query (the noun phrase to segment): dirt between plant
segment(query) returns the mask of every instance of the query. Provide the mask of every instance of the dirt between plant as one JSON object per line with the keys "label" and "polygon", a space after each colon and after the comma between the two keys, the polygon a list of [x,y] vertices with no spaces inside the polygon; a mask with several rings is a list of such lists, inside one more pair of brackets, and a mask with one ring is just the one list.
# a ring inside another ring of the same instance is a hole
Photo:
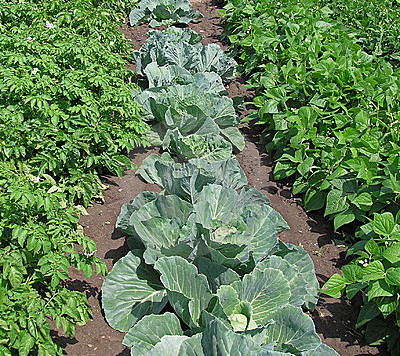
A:
{"label": "dirt between plant", "polygon": [[[298,205],[299,199],[294,197],[288,187],[279,185],[270,179],[273,162],[265,152],[261,139],[261,127],[253,124],[243,124],[240,128],[246,140],[245,149],[236,156],[248,178],[249,185],[255,187],[269,198],[273,207],[283,216],[290,226],[290,230],[281,234],[280,238],[284,241],[303,246],[310,254],[314,262],[317,276],[321,285],[345,263],[345,247],[340,245],[340,235],[333,233],[332,224],[318,214],[309,215]],[[80,218],[85,234],[93,238],[97,245],[97,255],[103,259],[110,270],[115,262],[129,251],[122,235],[114,227],[122,205],[129,202],[140,193],[147,190],[160,191],[157,186],[147,184],[137,177],[134,170],[130,170],[120,179],[116,177],[104,177],[104,182],[110,186],[105,192],[104,203],[95,203],[88,209],[89,215]],[[99,276],[85,277],[83,273],[72,271],[68,284],[70,288],[86,293],[89,302],[93,308],[93,318],[87,325],[76,328],[75,338],[69,338],[53,330],[53,339],[63,347],[65,355],[94,356],[116,356],[129,355],[130,351],[122,345],[124,334],[110,328],[104,318],[101,308],[101,289],[103,278]],[[351,304],[346,298],[338,299],[322,296],[315,310],[310,314],[324,343],[332,347],[342,356],[367,355],[387,355],[385,351],[376,347],[366,346],[361,333],[354,329],[360,305]],[[226,49],[218,39],[223,29],[217,9],[219,5],[211,1],[195,0],[192,6],[203,13],[204,18],[189,27],[203,35],[203,44],[217,43]],[[135,28],[124,25],[122,31],[135,47],[139,48],[147,38],[146,33],[150,28],[146,25]],[[240,96],[251,98],[252,90],[244,86],[244,81],[238,78],[227,87],[231,96]],[[160,150],[155,148],[145,149],[135,150],[130,156],[138,168],[145,157]],[[252,109],[247,108],[243,115]]]}

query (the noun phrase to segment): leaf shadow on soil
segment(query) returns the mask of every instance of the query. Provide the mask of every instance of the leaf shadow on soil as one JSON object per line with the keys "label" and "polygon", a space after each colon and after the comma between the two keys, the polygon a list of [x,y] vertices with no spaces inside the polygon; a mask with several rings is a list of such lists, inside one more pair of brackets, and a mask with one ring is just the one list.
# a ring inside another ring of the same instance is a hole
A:
{"label": "leaf shadow on soil", "polygon": [[[63,348],[64,348],[68,345],[72,345],[78,343],[78,340],[74,337],[75,338],[71,338],[67,336],[60,335],[58,331],[52,330],[51,329],[50,334],[51,336],[53,341],[58,345]],[[65,350],[64,352],[63,350],[63,354],[66,354]]]}
{"label": "leaf shadow on soil", "polygon": [[108,251],[105,255],[105,259],[111,259],[113,265],[121,258],[128,254],[128,253],[130,250],[128,246],[126,240],[123,245],[115,249],[112,249]]}
{"label": "leaf shadow on soil", "polygon": [[[332,298],[320,297],[320,301],[324,306],[324,310],[315,310],[311,313],[315,326],[317,330],[322,329],[324,330],[323,337],[326,338],[338,339],[350,346],[366,346],[366,343],[362,341],[363,335],[353,327],[353,317],[349,315],[349,319],[343,319],[339,320],[333,315],[338,315],[343,313],[343,310],[349,310],[348,301],[343,298],[332,302]],[[366,353],[362,352],[356,355],[364,356],[365,355],[372,355],[368,352]],[[382,355],[386,354],[382,349]]]}

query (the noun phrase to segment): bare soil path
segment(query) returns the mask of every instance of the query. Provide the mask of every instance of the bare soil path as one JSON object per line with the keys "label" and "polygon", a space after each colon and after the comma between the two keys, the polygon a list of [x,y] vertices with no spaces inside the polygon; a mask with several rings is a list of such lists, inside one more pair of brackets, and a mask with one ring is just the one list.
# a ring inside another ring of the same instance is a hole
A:
{"label": "bare soil path", "polygon": [[[344,264],[345,248],[334,244],[334,240],[341,237],[335,235],[329,222],[317,214],[307,215],[298,203],[298,199],[293,197],[289,188],[278,185],[270,179],[273,161],[264,153],[264,148],[260,141],[260,126],[245,124],[240,128],[246,139],[245,149],[236,156],[247,176],[250,185],[255,187],[269,197],[273,207],[283,216],[290,226],[290,230],[279,235],[283,241],[302,245],[310,254],[314,262],[317,275],[321,285]],[[128,202],[145,190],[159,190],[156,186],[145,183],[135,175],[135,170],[130,170],[120,179],[116,177],[104,177],[105,182],[110,188],[105,192],[104,203],[96,203],[88,209],[89,215],[81,217],[81,223],[86,234],[94,239],[98,248],[97,254],[105,261],[109,269],[120,258],[129,251],[122,236],[114,227],[122,205]],[[73,289],[85,292],[93,309],[93,319],[85,326],[77,327],[75,337],[70,339],[54,331],[54,340],[64,348],[64,354],[82,356],[115,356],[130,355],[130,351],[122,346],[123,334],[110,328],[106,322],[101,310],[101,293],[102,277],[96,276],[87,279],[82,273],[73,272],[72,277],[68,284]],[[358,312],[357,306],[351,304],[345,299],[339,300],[322,296],[315,311],[310,314],[324,343],[332,347],[342,356],[367,355],[387,355],[383,350],[363,344],[362,337],[354,328]],[[218,39],[223,29],[217,9],[219,5],[210,0],[192,0],[193,7],[202,12],[205,17],[198,22],[189,26],[204,37],[203,44],[216,43],[227,49]],[[134,29],[125,24],[121,30],[137,49],[146,41],[148,28],[147,24]],[[251,89],[244,86],[244,81],[238,78],[227,87],[231,96],[242,96],[250,98],[252,94]],[[139,149],[132,153],[131,158],[138,168],[144,158],[159,150],[154,149]]]}

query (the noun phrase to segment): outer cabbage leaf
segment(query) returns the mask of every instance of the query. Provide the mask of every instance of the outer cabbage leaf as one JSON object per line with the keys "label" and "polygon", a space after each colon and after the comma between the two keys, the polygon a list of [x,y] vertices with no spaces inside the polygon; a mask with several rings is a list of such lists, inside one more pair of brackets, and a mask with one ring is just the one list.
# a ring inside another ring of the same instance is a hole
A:
{"label": "outer cabbage leaf", "polygon": [[227,57],[219,45],[215,44],[210,44],[203,47],[200,56],[200,60],[198,68],[200,72],[205,72],[209,71],[218,73],[224,80],[228,82],[233,80],[235,78],[236,66],[237,65],[234,59]]}
{"label": "outer cabbage leaf", "polygon": [[311,318],[304,313],[301,308],[288,305],[281,308],[271,315],[272,323],[266,327],[267,331],[265,335],[264,343],[276,342],[276,347],[277,351],[284,351],[297,354],[300,352],[314,349],[320,345],[321,341],[317,333],[316,333],[314,324]]}
{"label": "outer cabbage leaf", "polygon": [[316,277],[314,265],[312,260],[308,253],[300,246],[296,246],[291,244],[287,244],[280,241],[272,253],[283,258],[291,264],[295,266],[306,282],[307,295],[305,297],[305,301],[304,305],[307,309],[312,310],[314,309],[318,301],[319,295],[319,284]]}
{"label": "outer cabbage leaf", "polygon": [[256,265],[256,269],[263,270],[266,268],[272,268],[280,270],[288,281],[289,282],[291,295],[290,300],[290,304],[296,306],[301,306],[304,304],[307,293],[307,282],[296,266],[290,263],[284,259],[274,255],[269,256],[261,262]]}
{"label": "outer cabbage leaf", "polygon": [[139,209],[134,211],[130,218],[130,225],[135,226],[138,222],[143,221],[149,220],[155,218],[163,218],[173,220],[180,226],[184,225],[187,219],[192,211],[192,205],[176,196],[172,195],[164,196],[166,195],[158,195],[157,198],[144,205]]}
{"label": "outer cabbage leaf", "polygon": [[173,314],[168,312],[161,315],[149,315],[144,317],[135,325],[129,330],[124,339],[123,344],[131,348],[131,354],[137,356],[146,356],[154,347],[157,343],[161,342],[161,338],[166,335],[174,335],[181,336],[183,333],[179,319]]}
{"label": "outer cabbage leaf", "polygon": [[212,162],[208,162],[200,159],[193,159],[189,161],[189,165],[197,166],[203,172],[207,173],[216,179],[216,184],[219,184],[227,188],[230,188],[236,190],[241,188],[245,186],[248,182],[245,174],[238,161],[234,158],[231,158],[227,160],[216,161]]}
{"label": "outer cabbage leaf", "polygon": [[227,140],[231,142],[233,146],[237,148],[237,150],[241,151],[243,150],[245,146],[245,142],[244,138],[237,127],[233,126],[229,126],[221,129],[221,133]]}
{"label": "outer cabbage leaf", "polygon": [[[254,205],[261,205],[259,206],[266,205],[271,205],[269,200],[268,197],[263,194],[253,187],[246,187],[242,189],[241,190],[239,194],[240,195],[236,209],[241,210],[241,211],[247,206],[251,204]],[[288,225],[286,223],[285,225],[285,229],[288,229]]]}
{"label": "outer cabbage leaf", "polygon": [[171,166],[177,169],[181,169],[182,165],[175,162],[174,160],[168,152],[164,152],[163,154],[159,155],[155,154],[151,154],[144,159],[140,167],[137,169],[136,174],[140,175],[146,182],[152,184],[156,184],[164,189],[163,180],[163,175],[161,172],[162,168]]}
{"label": "outer cabbage leaf", "polygon": [[164,118],[165,112],[162,113],[158,112],[153,113],[154,105],[152,108],[151,103],[152,103],[151,99],[154,99],[156,101],[167,93],[168,87],[153,87],[142,91],[134,90],[133,95],[136,103],[143,108],[142,118],[146,121],[152,121],[156,120],[155,115],[159,116],[159,122]]}
{"label": "outer cabbage leaf", "polygon": [[171,248],[177,245],[182,229],[192,211],[192,206],[187,202],[174,195],[165,196],[159,195],[156,199],[143,206],[142,208],[133,212],[129,221],[130,226],[133,226],[137,235],[146,247],[146,251],[144,255],[146,263],[153,264],[162,250]]}
{"label": "outer cabbage leaf", "polygon": [[193,83],[193,75],[189,71],[184,68],[174,65],[160,66],[155,62],[150,62],[146,67],[144,71],[149,83],[149,88],[158,87],[162,87],[171,85],[178,84],[184,85]]}
{"label": "outer cabbage leaf", "polygon": [[155,346],[151,351],[147,353],[147,356],[176,356],[180,350],[183,342],[190,340],[188,336],[165,335],[161,338],[161,342],[155,345]]}
{"label": "outer cabbage leaf", "polygon": [[177,356],[204,356],[204,354],[201,343],[202,333],[199,333],[184,341],[181,345],[179,352]]}
{"label": "outer cabbage leaf", "polygon": [[220,136],[214,134],[200,135],[195,134],[187,137],[178,137],[175,142],[176,142],[172,149],[179,155],[187,159],[203,159],[208,162],[226,160],[232,156],[232,146]]}
{"label": "outer cabbage leaf", "polygon": [[147,314],[160,312],[166,304],[166,291],[159,278],[159,274],[150,266],[146,265],[141,259],[137,250],[128,253],[126,256],[117,261],[110,273],[107,276],[102,287],[102,305],[106,319],[111,327],[120,331],[127,331],[141,318]]}
{"label": "outer cabbage leaf", "polygon": [[215,319],[210,321],[204,331],[201,342],[205,356],[213,356],[217,355],[222,356],[246,356],[250,355],[259,356],[268,354],[263,352],[262,348],[250,337],[244,334],[236,333],[228,328],[220,319]]}
{"label": "outer cabbage leaf", "polygon": [[133,226],[129,222],[130,218],[134,211],[138,210],[144,205],[156,199],[159,194],[155,192],[143,192],[136,197],[131,203],[125,204],[121,207],[121,211],[116,223],[116,228],[125,233],[129,235],[136,235],[136,232]]}
{"label": "outer cabbage leaf", "polygon": [[288,227],[285,221],[279,213],[274,210],[270,205],[249,205],[244,207],[241,213],[242,218],[248,229],[242,234],[244,239],[250,240],[248,249],[252,252],[253,257],[256,262],[258,262],[268,255],[278,242],[277,234],[288,229]]}

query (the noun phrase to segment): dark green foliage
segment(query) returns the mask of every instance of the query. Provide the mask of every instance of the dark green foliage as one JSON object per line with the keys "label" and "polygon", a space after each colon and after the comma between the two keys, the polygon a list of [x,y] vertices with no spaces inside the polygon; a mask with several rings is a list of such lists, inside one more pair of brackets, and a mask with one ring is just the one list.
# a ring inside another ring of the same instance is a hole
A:
{"label": "dark green foliage", "polygon": [[399,40],[400,32],[400,2],[396,0],[332,0],[319,0],[318,5],[322,7],[327,6],[333,12],[332,17],[341,22],[352,30],[352,32],[356,31],[356,40],[368,53],[384,57],[398,67],[400,59],[400,44]]}
{"label": "dark green foliage", "polygon": [[[363,229],[375,213],[399,212],[398,200],[400,191],[399,126],[400,71],[394,67],[398,42],[396,35],[398,14],[391,16],[397,5],[387,1],[370,1],[363,7],[360,2],[288,0],[283,2],[250,0],[244,1],[231,0],[222,11],[227,24],[225,33],[241,61],[240,70],[250,76],[250,83],[258,91],[253,103],[258,107],[257,123],[266,125],[265,134],[267,151],[273,155],[277,162],[274,171],[275,179],[284,179],[293,183],[293,193],[303,195],[305,210],[323,210],[326,216],[333,220],[335,230],[354,222]],[[388,340],[389,349],[396,355],[396,344]],[[394,289],[393,295],[398,296],[398,290]],[[386,341],[384,336],[378,342]],[[398,301],[394,308],[398,311]]]}
{"label": "dark green foliage", "polygon": [[400,287],[400,223],[400,213],[395,218],[391,213],[387,212],[382,214],[375,214],[374,219],[369,223],[364,225],[357,235],[360,240],[348,250],[347,254],[355,258],[342,268],[342,275],[334,274],[326,283],[323,289],[324,293],[337,298],[346,293],[351,300],[358,292],[362,293],[364,304],[359,314],[356,326],[358,329],[366,324],[366,331],[365,336],[368,343],[378,345],[387,342],[390,352],[394,355],[398,355],[400,351],[400,336],[398,328],[392,326],[399,323],[399,303],[398,299]]}
{"label": "dark green foliage", "polygon": [[101,196],[104,188],[98,173],[109,172],[121,175],[123,170],[133,166],[124,154],[144,141],[140,135],[149,128],[140,119],[138,106],[134,103],[131,91],[134,86],[132,73],[126,69],[127,42],[117,29],[115,21],[121,20],[134,3],[107,1],[31,1],[27,2],[9,1],[0,4],[0,147],[0,355],[20,354],[56,355],[62,352],[51,340],[48,318],[55,320],[56,326],[69,335],[74,336],[74,325],[83,325],[88,321],[91,311],[84,294],[67,289],[68,269],[74,266],[89,276],[94,272],[106,274],[106,266],[97,256],[95,243],[83,234],[82,228],[78,225],[79,217],[93,197]]}

